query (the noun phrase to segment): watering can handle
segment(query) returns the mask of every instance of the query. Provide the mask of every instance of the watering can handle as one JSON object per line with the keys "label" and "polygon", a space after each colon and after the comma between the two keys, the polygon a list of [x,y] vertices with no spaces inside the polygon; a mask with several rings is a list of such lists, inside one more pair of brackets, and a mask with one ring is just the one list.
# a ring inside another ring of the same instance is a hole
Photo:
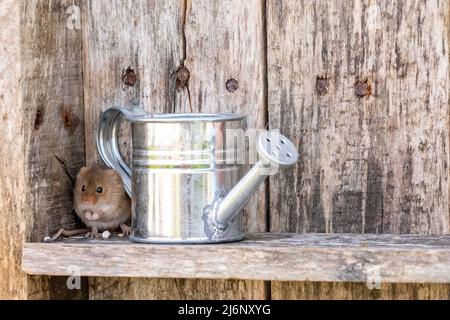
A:
{"label": "watering can handle", "polygon": [[118,107],[113,107],[104,111],[101,115],[98,125],[96,139],[97,148],[100,156],[105,165],[117,171],[121,177],[126,191],[129,196],[131,196],[131,170],[121,156],[118,143],[118,133],[122,119],[129,119],[133,117],[134,111]]}

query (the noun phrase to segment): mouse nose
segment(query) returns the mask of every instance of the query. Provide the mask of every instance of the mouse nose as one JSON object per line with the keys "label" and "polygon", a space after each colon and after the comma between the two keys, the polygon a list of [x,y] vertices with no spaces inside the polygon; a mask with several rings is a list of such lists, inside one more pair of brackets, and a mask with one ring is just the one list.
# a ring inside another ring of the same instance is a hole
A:
{"label": "mouse nose", "polygon": [[91,195],[84,195],[83,198],[83,202],[87,204],[94,205],[97,201],[96,197]]}

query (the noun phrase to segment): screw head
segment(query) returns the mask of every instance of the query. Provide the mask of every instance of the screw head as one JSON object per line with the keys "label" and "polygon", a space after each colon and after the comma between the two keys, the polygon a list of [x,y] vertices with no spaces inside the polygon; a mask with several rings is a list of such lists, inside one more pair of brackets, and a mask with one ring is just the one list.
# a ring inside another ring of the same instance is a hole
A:
{"label": "screw head", "polygon": [[125,85],[130,86],[134,86],[138,79],[137,75],[134,70],[133,70],[129,67],[128,67],[122,76],[122,80]]}
{"label": "screw head", "polygon": [[359,97],[363,97],[371,94],[371,88],[370,84],[366,81],[364,81],[358,80],[355,84],[355,94]]}
{"label": "screw head", "polygon": [[320,95],[325,95],[328,91],[328,79],[324,77],[317,77],[316,80],[316,92]]}
{"label": "screw head", "polygon": [[235,92],[239,87],[238,81],[236,79],[232,78],[228,80],[227,79],[226,86],[227,91],[231,92]]}
{"label": "screw head", "polygon": [[176,72],[178,82],[179,81],[180,81],[184,82],[188,80],[190,76],[190,74],[187,68],[183,66],[180,66]]}
{"label": "screw head", "polygon": [[190,77],[190,73],[188,69],[183,65],[182,65],[177,69],[176,74],[176,89],[179,91],[183,89],[188,85],[188,81]]}

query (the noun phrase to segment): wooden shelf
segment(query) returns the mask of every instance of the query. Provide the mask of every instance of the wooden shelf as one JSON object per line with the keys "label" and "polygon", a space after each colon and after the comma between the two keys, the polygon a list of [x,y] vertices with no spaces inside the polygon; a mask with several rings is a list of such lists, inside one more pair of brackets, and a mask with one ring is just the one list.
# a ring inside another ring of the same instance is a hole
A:
{"label": "wooden shelf", "polygon": [[263,233],[249,235],[245,241],[235,243],[208,245],[154,245],[133,243],[123,239],[97,240],[73,239],[50,243],[26,243],[23,248],[22,267],[27,274],[52,275],[72,275],[73,266],[78,266],[82,276],[129,277],[243,279],[293,281],[331,281],[362,282],[371,281],[419,283],[423,282],[450,283],[450,236],[388,235],[324,234],[286,234]]}

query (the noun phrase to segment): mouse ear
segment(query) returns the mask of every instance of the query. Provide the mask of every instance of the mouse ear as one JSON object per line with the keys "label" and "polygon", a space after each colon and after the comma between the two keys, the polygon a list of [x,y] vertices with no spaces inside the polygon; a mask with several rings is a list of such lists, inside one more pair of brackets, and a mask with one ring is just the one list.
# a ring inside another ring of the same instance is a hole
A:
{"label": "mouse ear", "polygon": [[84,166],[80,169],[79,174],[83,174],[87,172],[88,171],[88,167]]}

